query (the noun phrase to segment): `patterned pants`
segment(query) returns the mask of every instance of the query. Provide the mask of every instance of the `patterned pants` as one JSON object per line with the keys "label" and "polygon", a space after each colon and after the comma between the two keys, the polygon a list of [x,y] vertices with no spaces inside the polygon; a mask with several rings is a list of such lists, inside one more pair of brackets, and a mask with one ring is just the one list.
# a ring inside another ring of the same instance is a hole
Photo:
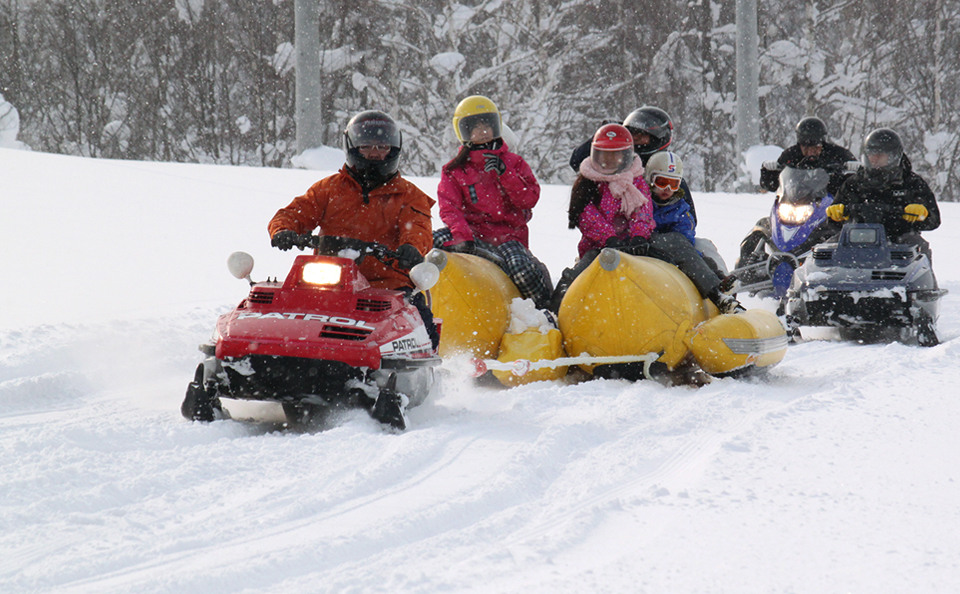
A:
{"label": "patterned pants", "polygon": [[[510,241],[497,246],[481,241],[474,241],[477,247],[492,253],[501,260],[497,263],[500,267],[514,283],[523,297],[532,299],[538,309],[544,309],[548,307],[553,290],[552,282],[547,267],[540,261],[525,247],[519,241]],[[433,232],[434,248],[443,249],[444,244],[452,240],[452,235],[448,228],[444,227]]]}

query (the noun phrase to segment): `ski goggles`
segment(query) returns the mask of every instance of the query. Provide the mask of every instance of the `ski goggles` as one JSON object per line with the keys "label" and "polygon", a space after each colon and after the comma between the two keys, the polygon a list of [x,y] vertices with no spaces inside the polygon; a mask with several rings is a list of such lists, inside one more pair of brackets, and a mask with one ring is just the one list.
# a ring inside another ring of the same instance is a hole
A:
{"label": "ski goggles", "polygon": [[655,175],[652,180],[654,186],[661,189],[669,189],[675,192],[680,189],[680,179],[663,176],[659,175]]}

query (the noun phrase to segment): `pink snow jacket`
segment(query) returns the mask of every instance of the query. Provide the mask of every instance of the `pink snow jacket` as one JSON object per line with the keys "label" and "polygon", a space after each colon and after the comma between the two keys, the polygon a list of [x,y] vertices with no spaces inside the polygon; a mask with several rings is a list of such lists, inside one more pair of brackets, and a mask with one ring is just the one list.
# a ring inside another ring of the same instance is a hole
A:
{"label": "pink snow jacket", "polygon": [[[582,178],[574,187],[571,203],[590,198],[575,195],[579,192],[590,194],[592,190],[586,188],[594,183],[600,200],[592,200],[584,206],[576,224],[582,234],[582,238],[578,245],[578,250],[581,257],[590,249],[602,249],[608,239],[615,237],[625,241],[637,236],[649,239],[656,225],[653,215],[653,205],[650,199],[651,190],[643,175],[643,166],[638,156],[629,169],[615,176],[607,176],[599,174],[590,168],[587,159],[583,163],[588,165],[587,169],[581,164],[580,174]],[[600,181],[604,179],[614,180],[621,182],[632,179],[632,185],[636,192],[621,187],[616,193],[611,187],[610,181]],[[633,202],[634,206],[625,206],[622,198],[616,194],[625,195],[629,192],[628,202]]]}
{"label": "pink snow jacket", "polygon": [[[439,215],[452,233],[454,243],[477,239],[495,245],[500,245],[512,240],[519,241],[524,247],[528,247],[528,233],[527,222],[532,218],[532,209],[539,201],[540,189],[531,169],[522,157],[509,151],[506,143],[495,149],[471,149],[468,160],[462,168],[448,169],[449,163],[443,169],[438,189]],[[498,175],[497,171],[484,171],[486,161],[484,154],[496,153],[506,166],[504,172]]]}

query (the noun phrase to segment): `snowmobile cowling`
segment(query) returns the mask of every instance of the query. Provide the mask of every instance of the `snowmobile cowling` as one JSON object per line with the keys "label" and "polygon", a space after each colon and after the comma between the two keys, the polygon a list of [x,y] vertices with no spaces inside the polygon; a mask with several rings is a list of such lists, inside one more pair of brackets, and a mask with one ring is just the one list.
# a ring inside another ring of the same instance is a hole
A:
{"label": "snowmobile cowling", "polygon": [[[434,369],[440,363],[422,317],[406,291],[373,288],[361,274],[354,258],[375,257],[385,262],[397,262],[397,254],[380,245],[347,238],[301,235],[300,243],[329,253],[297,256],[285,280],[251,283],[249,294],[234,309],[218,318],[212,340],[199,348],[206,356],[198,367],[180,410],[184,417],[197,421],[210,421],[225,417],[219,398],[280,402],[289,423],[322,427],[336,411],[355,408],[367,409],[374,419],[398,429],[405,428],[404,411],[423,402],[435,383]],[[253,258],[237,252],[227,260],[235,277],[248,279]]]}
{"label": "snowmobile cowling", "polygon": [[[414,358],[430,358],[431,344],[425,332],[418,332],[419,317],[395,315],[405,308],[415,309],[405,303],[399,292],[372,288],[351,259],[327,256],[298,256],[284,283],[269,282],[254,284],[248,297],[232,312],[220,318],[216,327],[220,338],[217,342],[215,354],[218,359],[251,355],[267,355],[339,360],[355,367],[380,368],[382,357],[402,355]],[[325,273],[337,275],[333,283],[310,275]]]}

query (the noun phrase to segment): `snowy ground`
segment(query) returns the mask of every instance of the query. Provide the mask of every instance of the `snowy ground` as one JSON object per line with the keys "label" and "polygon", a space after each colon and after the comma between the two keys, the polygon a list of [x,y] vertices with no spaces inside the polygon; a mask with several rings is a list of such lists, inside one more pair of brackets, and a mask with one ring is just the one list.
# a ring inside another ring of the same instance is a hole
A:
{"label": "snowy ground", "polygon": [[[930,234],[940,284],[951,291],[943,302],[939,328],[943,344],[930,350],[896,344],[863,346],[821,339],[798,344],[765,381],[720,380],[701,388],[666,388],[651,382],[594,381],[574,386],[536,384],[510,390],[481,388],[454,374],[428,403],[410,412],[410,430],[390,435],[360,412],[332,430],[311,435],[282,429],[279,408],[264,404],[230,407],[242,420],[193,425],[180,417],[178,407],[215,317],[242,299],[248,287],[226,273],[225,256],[242,249],[256,257],[255,279],[285,274],[291,256],[270,249],[265,225],[272,214],[319,177],[317,172],[91,160],[0,149],[0,565],[0,593],[221,593],[360,592],[919,593],[956,593],[960,579],[960,407],[955,374],[960,364],[960,204],[942,204],[944,227]],[[697,194],[702,236],[712,238],[730,263],[741,238],[773,201],[767,195]],[[577,236],[565,228],[566,187],[546,187],[532,223],[533,248],[556,275],[573,260]],[[426,192],[435,193],[436,179],[416,179]]]}

